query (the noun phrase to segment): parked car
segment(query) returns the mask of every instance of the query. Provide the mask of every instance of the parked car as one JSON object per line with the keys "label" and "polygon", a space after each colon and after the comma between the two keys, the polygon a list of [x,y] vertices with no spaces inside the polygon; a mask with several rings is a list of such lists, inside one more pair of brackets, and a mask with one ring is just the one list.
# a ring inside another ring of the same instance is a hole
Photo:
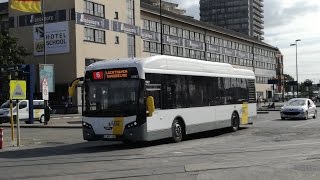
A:
{"label": "parked car", "polygon": [[[40,121],[42,124],[44,121],[44,100],[35,100],[33,101],[34,111],[34,119]],[[0,124],[10,122],[10,116],[11,118],[10,111],[10,102],[9,100],[0,106]],[[27,100],[21,100],[18,105],[19,109],[19,119],[22,120],[29,120],[29,101]],[[15,120],[16,112],[16,103],[17,102],[13,101],[13,116]],[[49,109],[51,110],[50,106]]]}
{"label": "parked car", "polygon": [[294,98],[290,100],[281,108],[280,115],[282,120],[286,119],[287,118],[293,118],[306,119],[306,120],[311,117],[315,119],[317,116],[317,111],[316,106],[311,99],[303,98]]}

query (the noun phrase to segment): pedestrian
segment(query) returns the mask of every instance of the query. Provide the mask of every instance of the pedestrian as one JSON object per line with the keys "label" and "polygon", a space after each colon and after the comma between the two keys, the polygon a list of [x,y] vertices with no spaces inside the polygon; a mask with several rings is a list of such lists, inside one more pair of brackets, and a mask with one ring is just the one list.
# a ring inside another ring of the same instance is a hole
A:
{"label": "pedestrian", "polygon": [[260,95],[257,100],[258,108],[259,109],[261,109],[261,102],[262,100]]}
{"label": "pedestrian", "polygon": [[64,114],[67,114],[68,110],[69,103],[67,99],[65,102],[65,106],[64,107],[65,109]]}

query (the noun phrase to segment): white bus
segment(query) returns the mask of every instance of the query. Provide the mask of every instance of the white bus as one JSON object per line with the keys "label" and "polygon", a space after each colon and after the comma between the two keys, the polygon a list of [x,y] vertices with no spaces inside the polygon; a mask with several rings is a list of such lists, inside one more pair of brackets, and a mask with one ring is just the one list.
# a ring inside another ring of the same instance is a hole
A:
{"label": "white bus", "polygon": [[83,138],[89,141],[102,140],[143,141],[149,141],[166,138],[171,138],[176,142],[181,141],[186,135],[194,133],[229,127],[234,131],[238,130],[239,126],[245,124],[251,124],[256,117],[255,76],[251,70],[235,69],[229,64],[195,60],[185,58],[166,56],[153,56],[148,58],[134,59],[125,59],[97,62],[87,67],[84,78],[83,101]]}

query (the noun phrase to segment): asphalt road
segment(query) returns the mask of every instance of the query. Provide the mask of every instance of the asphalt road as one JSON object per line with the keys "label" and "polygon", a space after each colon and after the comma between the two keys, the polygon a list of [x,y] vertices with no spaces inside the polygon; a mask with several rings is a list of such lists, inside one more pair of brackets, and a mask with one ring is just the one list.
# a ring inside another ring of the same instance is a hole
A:
{"label": "asphalt road", "polygon": [[254,124],[234,133],[228,133],[223,130],[202,133],[190,136],[188,140],[175,144],[165,140],[153,142],[140,146],[130,146],[115,142],[83,142],[80,129],[22,129],[23,141],[24,146],[20,148],[8,148],[0,151],[0,179],[52,179],[56,180],[63,179],[143,179],[179,179],[183,180],[194,179],[205,179],[250,180],[263,180],[278,179],[299,180],[320,179],[320,118],[305,120],[279,120],[279,112],[271,112],[267,114],[262,114]]}

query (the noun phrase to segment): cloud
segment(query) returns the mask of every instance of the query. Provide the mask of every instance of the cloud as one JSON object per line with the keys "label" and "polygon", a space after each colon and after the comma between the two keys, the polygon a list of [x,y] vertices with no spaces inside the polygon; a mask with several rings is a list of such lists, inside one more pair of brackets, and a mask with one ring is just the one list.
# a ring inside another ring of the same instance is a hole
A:
{"label": "cloud", "polygon": [[313,5],[315,4],[311,4],[306,1],[299,1],[285,8],[281,8],[286,5],[282,3],[284,2],[283,1],[275,0],[267,0],[269,1],[265,1],[265,9],[264,7],[265,13],[265,26],[268,27],[275,27],[291,23],[295,18],[299,17],[308,13],[311,13],[319,10],[319,7],[315,6]]}

